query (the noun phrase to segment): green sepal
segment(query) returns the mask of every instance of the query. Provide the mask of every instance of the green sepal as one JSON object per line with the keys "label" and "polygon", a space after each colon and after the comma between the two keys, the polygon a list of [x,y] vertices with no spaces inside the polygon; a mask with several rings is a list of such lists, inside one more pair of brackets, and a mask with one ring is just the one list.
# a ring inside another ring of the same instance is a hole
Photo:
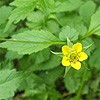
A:
{"label": "green sepal", "polygon": [[71,49],[73,45],[73,44],[67,36],[67,44]]}
{"label": "green sepal", "polygon": [[88,70],[90,70],[89,66],[87,65],[85,61],[81,63],[83,64],[82,65]]}
{"label": "green sepal", "polygon": [[72,66],[66,66],[63,78],[65,77],[71,67]]}
{"label": "green sepal", "polygon": [[85,51],[90,48],[93,44],[93,43],[85,47],[83,47],[83,51]]}
{"label": "green sepal", "polygon": [[50,52],[58,56],[63,57],[63,56],[62,52],[54,52],[52,51]]}

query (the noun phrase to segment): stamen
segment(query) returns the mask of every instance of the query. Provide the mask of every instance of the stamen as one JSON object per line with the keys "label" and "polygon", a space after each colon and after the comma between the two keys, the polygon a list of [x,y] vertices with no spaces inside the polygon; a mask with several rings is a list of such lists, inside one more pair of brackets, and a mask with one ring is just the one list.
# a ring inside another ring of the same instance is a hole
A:
{"label": "stamen", "polygon": [[77,55],[74,53],[73,52],[70,56],[71,59],[76,59]]}

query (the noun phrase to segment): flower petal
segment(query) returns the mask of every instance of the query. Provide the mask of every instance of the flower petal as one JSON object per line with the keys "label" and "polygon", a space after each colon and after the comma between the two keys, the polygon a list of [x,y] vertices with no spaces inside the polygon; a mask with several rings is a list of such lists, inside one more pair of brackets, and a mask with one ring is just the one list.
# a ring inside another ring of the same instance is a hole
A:
{"label": "flower petal", "polygon": [[77,43],[73,45],[72,49],[78,52],[81,52],[82,50],[82,44],[81,43]]}
{"label": "flower petal", "polygon": [[65,55],[69,53],[70,52],[70,48],[66,45],[62,47],[62,53]]}
{"label": "flower petal", "polygon": [[80,61],[82,61],[87,59],[88,57],[88,55],[84,52],[80,52],[79,57],[80,55],[79,60]]}
{"label": "flower petal", "polygon": [[81,64],[78,60],[77,62],[72,62],[71,65],[74,69],[79,70],[81,68]]}
{"label": "flower petal", "polygon": [[69,66],[70,65],[70,61],[69,60],[65,55],[62,60],[62,65],[65,66]]}

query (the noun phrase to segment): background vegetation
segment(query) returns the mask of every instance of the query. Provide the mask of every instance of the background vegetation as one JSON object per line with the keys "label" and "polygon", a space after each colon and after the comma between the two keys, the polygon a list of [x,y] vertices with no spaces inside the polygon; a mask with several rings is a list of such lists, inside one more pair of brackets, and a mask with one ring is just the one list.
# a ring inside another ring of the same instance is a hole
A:
{"label": "background vegetation", "polygon": [[[100,54],[100,0],[0,0],[0,99],[9,100],[99,100],[100,98],[100,58],[99,60]],[[58,56],[51,53],[50,51],[61,52],[61,47],[67,43],[66,36],[74,43],[78,42],[82,43],[84,47],[93,44],[90,48],[85,51],[89,57],[86,62],[82,63],[82,68],[78,71],[72,68],[71,68],[63,79],[65,67],[61,66],[61,60],[62,58]]]}

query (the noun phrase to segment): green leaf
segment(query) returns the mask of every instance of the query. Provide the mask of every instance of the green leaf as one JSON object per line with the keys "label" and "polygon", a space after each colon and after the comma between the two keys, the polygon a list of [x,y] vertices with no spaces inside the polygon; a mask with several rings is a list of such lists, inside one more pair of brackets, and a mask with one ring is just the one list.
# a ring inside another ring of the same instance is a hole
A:
{"label": "green leaf", "polygon": [[78,37],[79,33],[73,28],[68,27],[70,26],[66,26],[66,28],[65,26],[59,34],[59,36],[60,40],[65,41],[67,40],[67,36],[71,41],[74,41],[78,39]]}
{"label": "green leaf", "polygon": [[100,36],[100,10],[98,11],[94,14],[92,15],[90,24],[88,32],[89,35],[94,34]]}
{"label": "green leaf", "polygon": [[58,17],[60,22],[62,26],[68,26],[75,29],[79,34],[80,36],[84,36],[87,32],[87,29],[82,20],[81,16],[79,16],[75,13],[71,13],[69,14],[63,14],[59,16]]}
{"label": "green leaf", "polygon": [[46,83],[49,85],[54,85],[54,81],[55,82],[58,77],[59,79],[59,77],[62,73],[64,71],[62,66],[49,70],[41,72],[39,75],[44,81]]}
{"label": "green leaf", "polygon": [[84,36],[87,32],[87,27],[82,23],[83,24],[79,24],[75,26],[75,28],[79,33],[79,37],[80,37]]}
{"label": "green leaf", "polygon": [[20,88],[21,90],[26,89],[24,90],[31,89],[37,89],[39,85],[40,86],[44,84],[43,82],[43,78],[42,80],[38,75],[35,74],[31,71],[27,71],[24,75],[25,78],[24,79],[20,86]]}
{"label": "green leaf", "polygon": [[80,17],[81,15],[86,24],[89,24],[90,20],[90,19],[96,8],[96,4],[92,1],[88,1],[80,7],[79,11]]}
{"label": "green leaf", "polygon": [[6,37],[10,36],[13,32],[15,28],[14,24],[13,26],[12,24],[6,32],[4,32],[6,25],[6,21],[5,24],[1,25],[0,28],[0,37]]}
{"label": "green leaf", "polygon": [[[93,46],[93,40],[91,38],[87,38],[82,41],[82,45],[83,45],[83,51],[84,49],[86,50],[85,52],[86,52],[89,56],[91,52],[94,49],[94,46]],[[87,48],[84,48],[84,47],[89,47],[88,49]],[[90,46],[90,47],[89,46]]]}
{"label": "green leaf", "polygon": [[9,5],[11,5],[16,7],[12,12],[9,18],[9,20],[5,29],[5,33],[9,28],[10,26],[14,21],[15,24],[19,22],[20,20],[24,20],[34,9],[36,5],[36,1],[34,0],[16,0]]}
{"label": "green leaf", "polygon": [[49,85],[48,89],[48,93],[49,91],[48,95],[50,99],[51,100],[57,100],[61,99],[62,96],[60,95],[62,94],[58,93],[60,92],[55,89],[53,88],[55,87],[50,87]]}
{"label": "green leaf", "polygon": [[15,0],[15,1],[10,4],[10,5],[15,6],[17,7],[12,11],[12,13],[9,18],[9,20],[15,23],[17,23],[21,20],[24,20],[34,9],[36,5],[35,3],[37,2],[34,0]]}
{"label": "green leaf", "polygon": [[[33,89],[32,88],[31,89],[29,88],[29,89],[26,89],[25,94],[24,94],[24,98],[25,96],[33,96],[37,94],[41,94],[41,93],[46,92],[46,87],[45,84],[42,84],[39,86],[37,88],[35,87],[35,85],[34,85]],[[34,84],[34,83],[33,83]],[[36,88],[36,89],[35,88]]]}
{"label": "green leaf", "polygon": [[50,33],[46,31],[40,30],[41,31],[37,30],[34,30],[30,31],[26,31],[17,35],[13,35],[12,38],[13,39],[10,39],[7,41],[0,44],[0,47],[5,48],[9,49],[7,50],[18,51],[19,54],[30,54],[34,52],[37,52],[43,50],[43,49],[48,47],[54,44],[59,44],[60,40]]}
{"label": "green leaf", "polygon": [[23,55],[20,55],[16,52],[12,51],[8,51],[5,56],[7,60],[8,59],[10,60],[19,59],[23,57]]}
{"label": "green leaf", "polygon": [[[93,82],[92,81],[90,86],[93,90],[95,93],[98,89],[99,90],[100,81],[100,77],[97,77]],[[99,76],[100,76],[99,72],[98,74],[95,74]]]}
{"label": "green leaf", "polygon": [[8,6],[9,7],[5,6],[1,6],[3,7],[0,7],[0,25],[5,24],[5,23],[7,20],[12,10],[12,8]]}
{"label": "green leaf", "polygon": [[[51,86],[49,86],[43,83],[45,82],[42,82],[41,84],[41,79],[40,81],[37,76],[36,78],[37,78],[36,80],[33,76],[32,79],[28,79],[27,81],[29,86],[28,88],[26,84],[26,86],[25,89],[26,87],[25,92],[23,96],[24,97],[29,97],[30,100],[30,97],[35,98],[37,100],[47,100],[47,98],[52,98],[49,100],[58,100],[59,97],[61,97],[60,93],[55,89]],[[34,81],[31,85],[33,85],[33,87],[30,87],[30,83],[29,81],[32,80]]]}
{"label": "green leaf", "polygon": [[53,33],[57,36],[60,35],[58,34],[60,30],[59,23],[58,25],[57,21],[53,20],[50,20],[46,22],[46,27],[45,28],[49,31]]}
{"label": "green leaf", "polygon": [[6,27],[8,17],[9,17],[12,10],[12,7],[7,6],[4,6],[0,7],[0,37],[6,37],[10,34],[8,33],[11,33],[14,28],[14,26],[11,26],[6,33],[5,31],[4,33],[5,25]]}
{"label": "green leaf", "polygon": [[29,70],[33,70],[31,71],[36,70],[49,70],[54,68],[58,66],[59,65],[60,65],[61,58],[52,54],[50,57],[51,58],[46,61],[40,64],[37,64],[30,67]]}
{"label": "green leaf", "polygon": [[[82,75],[83,77],[84,70],[83,69],[85,68],[82,68],[78,71],[72,68],[71,68],[66,75],[64,79],[64,83],[66,88],[69,92],[70,93],[76,93],[77,89],[78,90],[81,83]],[[82,65],[82,67],[83,67],[83,66]],[[87,75],[87,77],[88,77],[88,76]]]}
{"label": "green leaf", "polygon": [[94,43],[95,45],[95,49],[91,56],[90,55],[89,63],[91,67],[95,67],[96,69],[100,70],[100,66],[99,68],[100,64],[100,58],[99,60],[100,54],[100,38],[98,39],[93,40],[96,41]]}
{"label": "green leaf", "polygon": [[[57,91],[53,88],[51,88],[53,87],[45,84],[46,83],[47,83],[44,78],[41,77],[41,74],[44,74],[45,76],[45,72],[40,73],[40,76],[37,75],[32,72],[30,73],[29,71],[26,75],[26,78],[24,82],[23,80],[22,87],[24,86],[25,91],[24,96],[26,96],[30,98],[31,95],[33,98],[36,98],[36,100],[45,100],[44,97],[45,96],[47,95],[48,97],[52,98],[52,100],[56,100],[56,98],[60,97],[61,96],[58,91]],[[57,78],[59,75],[62,71],[63,70],[58,69],[60,70],[57,69],[55,70],[54,68],[55,73],[57,72],[55,71],[58,70],[58,72],[59,74],[56,74],[58,75],[55,74],[53,74],[54,78],[53,78],[50,80],[56,79],[55,76],[56,75],[56,76]],[[50,70],[49,73],[51,73],[53,70]],[[51,76],[52,76],[52,74],[50,74]],[[54,97],[55,99],[53,99]],[[48,79],[48,76],[47,77]]]}
{"label": "green leaf", "polygon": [[26,24],[29,28],[34,29],[41,29],[43,26],[44,20],[45,22],[44,18],[44,14],[42,12],[38,11],[34,11],[34,12],[30,14],[27,18],[27,22],[28,21]]}
{"label": "green leaf", "polygon": [[35,59],[35,64],[39,64],[49,59],[50,55],[50,49],[48,48],[46,49],[45,49],[41,51],[37,52]]}
{"label": "green leaf", "polygon": [[52,11],[53,12],[60,12],[71,11],[75,10],[80,7],[83,2],[80,0],[66,0],[68,1],[60,2],[56,2],[55,6]]}
{"label": "green leaf", "polygon": [[19,86],[22,80],[22,74],[17,72],[14,70],[9,70],[5,69],[7,70],[1,70],[0,73],[0,99],[6,99],[11,97],[14,96],[14,93]]}
{"label": "green leaf", "polygon": [[83,24],[82,19],[82,18],[75,13],[69,13],[71,14],[67,13],[63,13],[63,14],[57,16],[62,26],[66,26],[75,27],[76,25],[80,25],[82,22]]}
{"label": "green leaf", "polygon": [[[75,91],[79,88],[79,85],[80,85],[80,79],[75,77],[75,72],[72,69],[66,74],[66,77],[64,79],[65,86],[68,90],[71,93],[75,93]],[[71,74],[73,74],[72,76]],[[74,72],[72,73],[72,72]]]}
{"label": "green leaf", "polygon": [[34,64],[38,64],[42,63],[46,61],[50,58],[50,48],[47,48],[43,50],[36,53],[33,53],[33,54],[29,56],[30,62],[34,62]]}
{"label": "green leaf", "polygon": [[55,1],[53,0],[48,0],[50,1],[46,0],[37,0],[38,2],[37,8],[43,12],[48,15],[51,11],[52,7],[53,8]]}

